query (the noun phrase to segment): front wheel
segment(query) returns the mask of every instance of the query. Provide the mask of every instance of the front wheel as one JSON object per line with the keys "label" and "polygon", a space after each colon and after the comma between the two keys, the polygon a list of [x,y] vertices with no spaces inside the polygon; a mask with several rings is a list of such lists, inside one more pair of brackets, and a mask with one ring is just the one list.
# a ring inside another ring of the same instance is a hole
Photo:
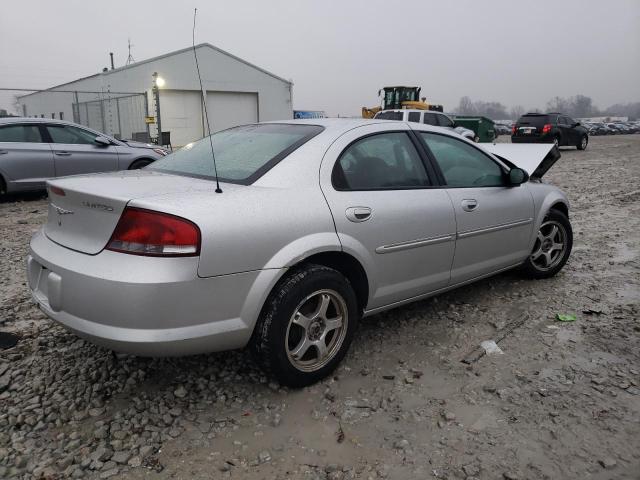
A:
{"label": "front wheel", "polygon": [[570,255],[572,247],[573,239],[572,228],[569,220],[565,214],[557,210],[551,209],[545,218],[539,228],[532,252],[523,265],[523,271],[528,277],[539,279],[552,277],[558,273],[566,263]]}
{"label": "front wheel", "polygon": [[586,150],[586,149],[588,145],[588,137],[587,135],[583,135],[579,143],[577,145],[577,149],[580,150]]}
{"label": "front wheel", "polygon": [[334,370],[347,352],[355,331],[359,315],[355,293],[348,280],[336,270],[320,265],[307,265],[293,271],[276,286],[264,307],[253,335],[251,346],[254,354],[264,370],[276,377],[281,384],[293,387],[303,387],[321,380]]}

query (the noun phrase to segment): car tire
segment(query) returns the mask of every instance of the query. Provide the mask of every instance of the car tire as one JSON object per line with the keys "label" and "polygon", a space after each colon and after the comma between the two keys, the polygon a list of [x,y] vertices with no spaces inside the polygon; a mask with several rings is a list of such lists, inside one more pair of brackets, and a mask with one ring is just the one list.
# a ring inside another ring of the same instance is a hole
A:
{"label": "car tire", "polygon": [[577,145],[577,149],[580,150],[586,150],[588,143],[589,140],[587,135],[583,135],[580,141]]}
{"label": "car tire", "polygon": [[281,384],[292,387],[302,387],[315,383],[330,374],[344,357],[352,341],[360,314],[356,297],[350,282],[338,271],[321,265],[309,264],[294,269],[276,285],[264,306],[250,342],[251,350],[261,367],[270,375],[275,377]]}
{"label": "car tire", "polygon": [[479,143],[480,139],[481,138],[477,135],[476,134],[473,138],[473,140],[475,143]]}
{"label": "car tire", "polygon": [[7,188],[4,180],[1,175],[0,178],[0,197],[6,195]]}
{"label": "car tire", "polygon": [[561,140],[559,136],[555,136],[553,139],[553,143],[558,149],[561,143]]}
{"label": "car tire", "polygon": [[140,169],[152,163],[152,160],[146,159],[135,160],[129,167],[129,170],[133,170]]}
{"label": "car tire", "polygon": [[531,278],[538,279],[548,278],[554,276],[564,267],[571,253],[573,241],[573,234],[571,224],[569,220],[565,214],[559,210],[551,209],[545,217],[541,225],[538,230],[537,237],[531,253],[523,264],[522,269],[525,275]]}

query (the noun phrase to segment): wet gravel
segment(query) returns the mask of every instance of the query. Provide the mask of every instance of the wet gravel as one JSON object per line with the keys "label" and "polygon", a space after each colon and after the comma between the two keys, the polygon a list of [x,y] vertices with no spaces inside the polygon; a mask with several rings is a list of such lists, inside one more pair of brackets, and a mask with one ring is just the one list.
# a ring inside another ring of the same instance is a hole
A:
{"label": "wet gravel", "polygon": [[[443,295],[363,320],[349,355],[331,379],[298,391],[283,389],[262,374],[244,351],[175,359],[146,359],[117,354],[89,344],[48,321],[30,301],[23,267],[30,235],[46,220],[46,202],[39,194],[0,200],[0,332],[13,332],[21,337],[16,347],[0,350],[0,478],[161,478],[396,479],[421,478],[478,479],[638,479],[640,473],[640,135],[593,137],[586,153],[563,148],[561,161],[548,173],[548,180],[565,189],[571,201],[575,240],[573,255],[564,270],[554,279],[530,282],[512,271]],[[495,340],[504,354],[485,355],[469,364],[461,362],[485,340]],[[576,322],[564,323],[554,319],[559,312],[576,314]]]}

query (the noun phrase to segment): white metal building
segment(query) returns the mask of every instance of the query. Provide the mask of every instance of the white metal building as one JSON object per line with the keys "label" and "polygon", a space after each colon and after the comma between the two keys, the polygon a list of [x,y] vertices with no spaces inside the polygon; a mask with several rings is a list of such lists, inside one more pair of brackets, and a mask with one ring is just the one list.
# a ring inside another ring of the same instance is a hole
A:
{"label": "white metal building", "polygon": [[[160,90],[161,123],[163,132],[170,132],[172,145],[180,146],[203,137],[207,131],[203,115],[202,96],[196,71],[193,47],[183,49],[83,78],[42,91],[19,97],[24,115],[76,121],[121,138],[130,138],[142,129],[146,130],[144,119],[147,108],[149,117],[156,115],[151,92],[154,71],[165,83]],[[292,118],[292,83],[252,64],[209,44],[205,43],[196,46],[208,113],[212,132],[240,124]],[[142,99],[142,103],[131,102],[129,98]],[[154,136],[158,133],[152,125],[150,134]]]}

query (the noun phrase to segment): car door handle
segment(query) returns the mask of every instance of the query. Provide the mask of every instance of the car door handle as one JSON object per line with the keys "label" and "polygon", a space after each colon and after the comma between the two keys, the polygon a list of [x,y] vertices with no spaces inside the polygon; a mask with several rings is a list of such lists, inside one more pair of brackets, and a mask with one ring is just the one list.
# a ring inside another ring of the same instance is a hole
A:
{"label": "car door handle", "polygon": [[474,211],[478,206],[478,201],[474,199],[465,199],[461,201],[462,208],[463,210],[469,212]]}
{"label": "car door handle", "polygon": [[372,210],[368,207],[350,207],[346,209],[345,214],[348,220],[356,223],[363,222],[371,218]]}
{"label": "car door handle", "polygon": [[71,154],[70,152],[64,151],[55,151],[56,155],[61,156],[70,156]]}

